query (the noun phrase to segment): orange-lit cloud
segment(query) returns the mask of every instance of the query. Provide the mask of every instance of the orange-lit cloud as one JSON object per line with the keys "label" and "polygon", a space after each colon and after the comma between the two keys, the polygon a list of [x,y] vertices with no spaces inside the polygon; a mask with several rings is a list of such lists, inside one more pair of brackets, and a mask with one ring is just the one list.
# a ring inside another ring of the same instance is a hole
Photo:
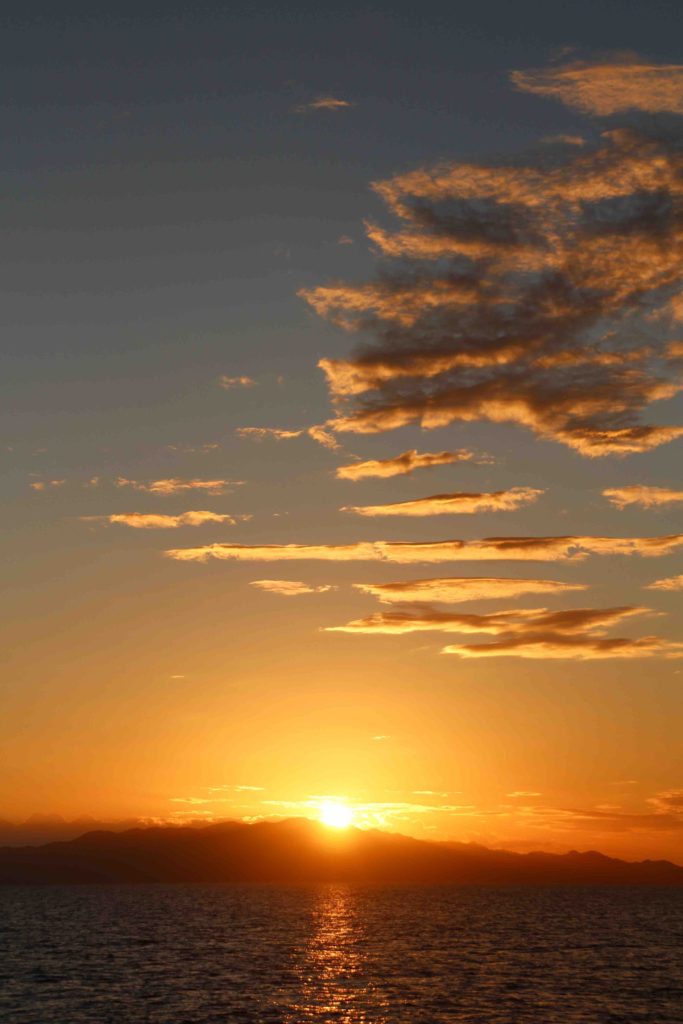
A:
{"label": "orange-lit cloud", "polygon": [[199,453],[206,454],[217,449],[221,446],[216,442],[205,442],[197,445],[189,444],[169,444],[166,446],[168,450],[184,454],[190,454]]}
{"label": "orange-lit cloud", "polygon": [[341,446],[332,433],[322,425],[314,425],[306,429],[307,434],[314,440],[323,446],[333,451],[339,450]]}
{"label": "orange-lit cloud", "polygon": [[511,74],[511,79],[518,89],[538,95],[557,99],[568,106],[590,114],[605,116],[628,110],[638,110],[652,113],[663,112],[683,113],[683,66],[647,64],[634,60],[598,63],[575,62],[547,70],[516,71]]}
{"label": "orange-lit cloud", "polygon": [[573,634],[578,633],[603,634],[606,628],[628,617],[648,613],[648,608],[628,606],[602,609],[573,609],[553,612],[546,609],[516,609],[484,614],[456,614],[438,611],[428,606],[418,611],[409,610],[405,611],[379,612],[341,626],[327,627],[324,631],[366,634],[382,634],[399,635],[407,633],[436,631],[452,633],[487,633],[495,635],[521,635],[526,637],[552,633]]}
{"label": "orange-lit cloud", "polygon": [[61,487],[66,483],[66,479],[51,479],[47,480],[39,480],[30,482],[29,485],[34,491],[40,492],[48,489]]}
{"label": "orange-lit cloud", "polygon": [[352,102],[328,95],[324,95],[316,98],[304,104],[299,105],[294,108],[295,112],[302,113],[319,110],[332,111],[337,111],[354,106]]}
{"label": "orange-lit cloud", "polygon": [[367,506],[348,506],[339,510],[369,517],[385,516],[401,516],[418,517],[448,514],[471,514],[480,512],[507,511],[515,510],[535,501],[545,491],[526,487],[517,487],[509,490],[487,493],[464,493],[440,494],[418,499],[383,505]]}
{"label": "orange-lit cloud", "polygon": [[493,461],[490,456],[476,456],[471,450],[461,449],[456,451],[428,452],[419,452],[414,448],[392,458],[381,460],[369,460],[350,464],[336,469],[335,476],[339,479],[355,481],[368,478],[387,478],[399,475],[411,474],[414,470],[474,460],[478,462]]}
{"label": "orange-lit cloud", "polygon": [[249,520],[252,516],[220,514],[204,510],[190,511],[176,515],[139,513],[115,514],[96,516],[83,516],[79,518],[83,521],[126,526],[139,529],[170,529],[185,526],[202,526],[208,524],[223,524],[234,525],[239,521]]}
{"label": "orange-lit cloud", "polygon": [[120,488],[129,487],[137,491],[164,496],[191,491],[202,491],[209,494],[216,495],[224,494],[229,488],[241,485],[243,481],[223,479],[210,480],[204,479],[191,479],[171,478],[155,480],[146,482],[127,479],[128,478],[120,477],[115,480],[115,485]]}
{"label": "orange-lit cloud", "polygon": [[450,577],[403,581],[375,584],[356,583],[352,585],[357,589],[378,598],[383,603],[389,603],[434,601],[444,603],[459,603],[469,601],[516,597],[531,593],[552,595],[587,589],[587,585],[549,580],[489,577]]}
{"label": "orange-lit cloud", "polygon": [[459,655],[464,658],[473,658],[509,656],[530,659],[563,659],[594,660],[614,658],[635,658],[659,656],[669,658],[683,657],[683,644],[670,642],[655,636],[651,636],[635,639],[598,637],[591,636],[585,637],[551,632],[532,635],[515,636],[487,644],[447,645],[442,653]]}
{"label": "orange-lit cloud", "polygon": [[[678,212],[683,198],[683,148],[656,124],[606,132],[595,146],[569,146],[549,163],[542,153],[525,164],[459,164],[416,170],[373,186],[400,223],[397,233],[369,225],[369,236],[386,261],[376,281],[359,285],[333,284],[300,292],[316,313],[368,338],[349,358],[320,360],[337,412],[327,425],[336,432],[376,433],[416,423],[428,430],[476,420],[515,423],[590,457],[646,451],[683,436],[683,425],[642,423],[641,416],[650,404],[671,398],[683,388],[683,373],[676,343],[652,326],[658,318],[670,321],[683,285],[683,223]],[[671,78],[671,68],[651,73],[660,83]]]}
{"label": "orange-lit cloud", "polygon": [[329,429],[324,425],[313,425],[309,427],[291,430],[287,429],[263,427],[242,427],[236,429],[236,434],[241,437],[259,441],[268,439],[275,440],[289,440],[307,436],[330,450],[338,450],[341,446]]}
{"label": "orange-lit cloud", "polygon": [[623,487],[606,489],[602,491],[603,496],[607,497],[610,503],[622,509],[629,505],[635,504],[644,507],[654,507],[683,502],[683,490],[674,490],[662,487],[639,485],[632,485]]}
{"label": "orange-lit cloud", "polygon": [[232,389],[242,387],[248,388],[256,386],[256,381],[248,376],[241,376],[231,377],[227,375],[221,375],[219,378],[219,385],[225,389]]}
{"label": "orange-lit cloud", "polygon": [[551,537],[502,537],[466,542],[458,539],[439,541],[413,542],[373,541],[334,545],[281,544],[251,545],[216,543],[199,547],[174,549],[164,552],[168,557],[182,561],[232,560],[255,561],[303,560],[350,561],[362,560],[402,563],[439,562],[471,560],[551,561],[569,559],[580,562],[590,554],[660,556],[683,546],[683,534],[644,538],[577,537],[573,536]]}
{"label": "orange-lit cloud", "polygon": [[648,584],[645,589],[655,590],[674,591],[683,590],[683,574],[677,576],[661,579]]}
{"label": "orange-lit cloud", "polygon": [[304,434],[304,429],[290,430],[277,428],[257,427],[242,427],[235,430],[236,434],[240,437],[260,441],[268,439],[279,440],[287,440],[300,437]]}
{"label": "orange-lit cloud", "polygon": [[300,581],[278,580],[271,580],[266,579],[250,581],[250,585],[265,591],[282,596],[289,597],[311,594],[318,594],[327,592],[336,589],[331,585],[311,585]]}

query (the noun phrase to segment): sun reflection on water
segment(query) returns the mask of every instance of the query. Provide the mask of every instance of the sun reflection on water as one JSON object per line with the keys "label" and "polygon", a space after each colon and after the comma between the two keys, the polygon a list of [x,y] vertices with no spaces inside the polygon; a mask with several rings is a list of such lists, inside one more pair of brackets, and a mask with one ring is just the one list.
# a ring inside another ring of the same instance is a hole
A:
{"label": "sun reflection on water", "polygon": [[356,899],[349,886],[338,884],[321,888],[313,912],[311,936],[303,952],[298,971],[301,979],[301,995],[298,1006],[292,1007],[286,1019],[289,1024],[300,1024],[304,1020],[338,1021],[344,1024],[362,1024],[367,1021],[388,1022],[386,1014],[388,1003],[380,989],[369,980],[366,961],[367,938],[364,926],[357,912]]}

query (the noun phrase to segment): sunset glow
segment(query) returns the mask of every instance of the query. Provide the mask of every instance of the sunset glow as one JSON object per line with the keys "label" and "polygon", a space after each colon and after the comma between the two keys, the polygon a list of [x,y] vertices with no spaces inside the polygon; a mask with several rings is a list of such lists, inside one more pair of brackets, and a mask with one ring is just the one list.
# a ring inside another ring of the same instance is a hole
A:
{"label": "sunset glow", "polygon": [[353,818],[353,812],[349,807],[343,804],[330,801],[326,801],[321,805],[320,812],[320,820],[322,824],[337,829],[343,829],[347,828],[352,824]]}
{"label": "sunset glow", "polygon": [[676,32],[636,3],[506,3],[419,5],[174,5],[164,12],[54,14],[12,20],[4,136],[11,141],[5,196],[8,231],[0,489],[6,521],[0,726],[0,844],[74,839],[82,830],[310,819],[328,826],[517,850],[596,850],[615,857],[683,860],[683,775],[680,752],[683,667],[683,71]]}

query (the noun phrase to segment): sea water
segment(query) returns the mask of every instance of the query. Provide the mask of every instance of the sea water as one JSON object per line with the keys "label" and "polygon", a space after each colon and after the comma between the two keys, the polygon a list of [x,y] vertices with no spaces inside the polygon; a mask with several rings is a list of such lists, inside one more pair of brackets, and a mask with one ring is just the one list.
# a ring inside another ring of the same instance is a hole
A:
{"label": "sea water", "polygon": [[235,1024],[242,1022],[348,1022],[494,1024],[680,1024],[683,1020],[683,890],[632,888],[556,888],[362,887],[333,884],[307,887],[204,885],[21,886],[0,888],[0,1019],[3,1024]]}

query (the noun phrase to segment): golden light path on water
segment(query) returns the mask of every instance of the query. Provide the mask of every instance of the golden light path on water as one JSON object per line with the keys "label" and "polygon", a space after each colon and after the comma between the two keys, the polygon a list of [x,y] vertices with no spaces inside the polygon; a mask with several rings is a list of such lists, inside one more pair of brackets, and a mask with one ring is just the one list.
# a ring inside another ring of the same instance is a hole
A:
{"label": "golden light path on water", "polygon": [[367,940],[364,924],[358,913],[358,898],[352,887],[341,884],[321,887],[313,913],[313,928],[298,969],[301,979],[301,1005],[289,1008],[286,1024],[300,1024],[301,1020],[337,1021],[346,1024],[361,1024],[366,1021],[389,1022],[390,1002],[380,986],[368,977],[367,958],[364,948]]}

